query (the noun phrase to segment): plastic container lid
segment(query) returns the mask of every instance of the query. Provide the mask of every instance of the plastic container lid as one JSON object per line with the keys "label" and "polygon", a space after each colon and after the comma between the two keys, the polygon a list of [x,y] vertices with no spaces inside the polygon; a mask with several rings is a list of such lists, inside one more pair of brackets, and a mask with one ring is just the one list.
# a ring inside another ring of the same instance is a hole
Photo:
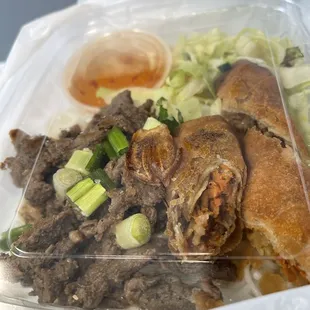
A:
{"label": "plastic container lid", "polygon": [[[75,100],[68,95],[67,90],[61,82],[64,75],[68,77],[67,68],[72,68],[72,60],[80,58],[85,50],[99,44],[98,37],[108,41],[102,47],[111,46],[117,36],[123,36],[119,29],[123,27],[122,21],[116,25],[107,21],[117,5],[108,6],[109,10],[103,15],[101,6],[87,4],[65,12],[69,17],[53,28],[49,35],[39,30],[36,31],[44,36],[44,41],[37,50],[15,75],[12,81],[19,84],[11,99],[8,93],[13,89],[8,86],[11,81],[10,79],[2,90],[2,97],[6,99],[4,115],[13,115],[10,119],[3,116],[2,128],[1,133],[6,145],[1,153],[2,158],[14,154],[7,136],[9,129],[18,127],[31,134],[38,134],[51,133],[54,137],[62,129],[67,128],[79,121],[83,128],[91,118],[94,111],[89,111],[86,106],[76,104]],[[206,32],[216,26],[233,35],[245,27],[254,27],[263,31],[266,36],[292,37],[295,44],[299,46],[307,53],[307,47],[304,43],[304,27],[294,27],[287,23],[287,16],[276,10],[262,6],[241,6],[213,12],[203,11],[194,14],[186,13],[174,14],[174,17],[162,19],[155,15],[150,20],[147,16],[131,15],[135,16],[126,27],[154,33],[168,44],[173,45],[180,35],[187,35],[193,32]],[[43,250],[25,251],[13,245],[12,252],[19,256],[40,255],[45,254]],[[15,192],[18,190],[11,183],[11,178],[6,171],[1,176],[1,184],[2,188],[9,187],[9,191]],[[156,255],[161,259],[174,259],[174,255],[158,249]],[[11,228],[20,224],[19,210],[15,215]],[[121,44],[127,45],[125,40],[131,40],[130,35],[135,33],[127,32],[125,39],[120,37]],[[103,254],[88,253],[87,255],[104,258],[109,253]],[[74,256],[84,257],[84,254],[76,251]],[[18,209],[22,210],[25,203],[23,199]],[[132,41],[134,46],[139,46],[139,36],[137,41]],[[36,28],[31,27],[32,33],[36,33],[33,29],[40,29],[40,22]],[[57,41],[57,49],[49,48]],[[160,44],[163,48],[167,54],[167,49],[164,44]],[[20,81],[17,76],[23,71]],[[170,57],[165,70],[169,67]],[[143,32],[136,32],[143,37]],[[100,48],[96,50],[100,56]],[[14,195],[8,194],[11,199]],[[250,21],[247,16],[252,16]],[[56,255],[65,254],[60,252]]]}
{"label": "plastic container lid", "polygon": [[[305,61],[309,63],[309,33],[301,17],[302,6],[286,1],[261,1],[249,6],[246,1],[227,1],[219,3],[199,0],[192,2],[165,1],[161,3],[150,1],[143,3],[139,1],[126,1],[126,7],[122,1],[101,5],[89,2],[69,9],[58,15],[52,15],[28,25],[22,30],[12,50],[3,74],[4,83],[0,93],[0,136],[2,143],[0,158],[11,157],[14,151],[7,133],[13,128],[20,128],[32,135],[53,133],[53,136],[77,122],[84,128],[94,112],[81,105],[77,105],[75,100],[70,97],[63,83],[63,77],[67,64],[77,51],[98,38],[108,34],[135,29],[142,32],[153,33],[167,44],[173,46],[180,35],[188,35],[195,32],[206,32],[216,27],[230,34],[235,34],[245,27],[260,29],[268,38],[272,36],[291,38],[305,53]],[[68,253],[66,248],[62,247],[57,237],[44,235],[44,225],[37,238],[44,238],[52,244],[47,243],[42,247],[24,250],[22,244],[12,244],[11,252],[17,256],[25,258],[58,258],[63,257],[93,259],[148,259],[170,261],[178,259],[178,253],[162,248],[155,249],[155,253],[127,252],[123,255],[109,252],[108,247],[100,252],[93,251],[91,245],[86,251],[84,246]],[[0,175],[0,195],[2,199],[2,208],[1,227],[13,229],[22,223],[20,213],[25,207],[24,197],[28,189],[24,192],[13,184],[9,171],[3,171]],[[55,231],[55,236],[62,233],[64,238],[75,238],[76,226],[68,227],[67,219],[72,214],[63,214],[57,218],[63,231]],[[304,172],[296,156],[305,194],[307,185],[302,178]],[[242,255],[236,255],[229,258],[244,259],[249,257]],[[196,252],[187,259],[197,261]],[[270,259],[278,259],[277,254],[264,257]],[[37,155],[39,159],[42,154],[42,147]],[[293,137],[293,148],[298,151]],[[86,226],[92,224],[90,219]],[[280,78],[276,72],[277,81]],[[97,219],[105,216],[101,214]],[[205,257],[198,260],[205,261]],[[45,143],[45,137],[41,142]]]}

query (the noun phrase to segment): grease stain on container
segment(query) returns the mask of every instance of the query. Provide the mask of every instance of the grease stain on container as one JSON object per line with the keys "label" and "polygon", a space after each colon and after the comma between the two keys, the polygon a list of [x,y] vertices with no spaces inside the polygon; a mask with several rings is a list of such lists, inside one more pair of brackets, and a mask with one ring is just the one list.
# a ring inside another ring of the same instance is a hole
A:
{"label": "grease stain on container", "polygon": [[169,73],[172,61],[171,51],[165,42],[155,35],[139,31],[122,31],[109,34],[90,42],[74,55],[69,61],[65,70],[64,79],[65,87],[69,94],[77,101],[82,104],[94,107],[100,107],[105,105],[105,100],[96,96],[97,90],[101,87],[113,90],[118,90],[133,87],[156,88],[161,86]]}

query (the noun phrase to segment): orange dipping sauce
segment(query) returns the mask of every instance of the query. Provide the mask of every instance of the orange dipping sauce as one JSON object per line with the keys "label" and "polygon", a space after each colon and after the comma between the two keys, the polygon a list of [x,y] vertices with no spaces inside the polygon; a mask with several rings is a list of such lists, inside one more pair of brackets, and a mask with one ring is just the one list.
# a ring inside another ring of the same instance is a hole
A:
{"label": "orange dipping sauce", "polygon": [[85,48],[72,58],[68,65],[68,70],[71,74],[68,85],[68,89],[71,96],[81,103],[92,106],[99,107],[105,104],[104,99],[96,97],[97,89],[101,87],[116,90],[133,87],[144,87],[149,88],[160,87],[169,73],[171,62],[171,56],[169,48],[155,36],[141,32],[126,31],[124,32],[115,33],[97,40],[95,42],[88,44]]}

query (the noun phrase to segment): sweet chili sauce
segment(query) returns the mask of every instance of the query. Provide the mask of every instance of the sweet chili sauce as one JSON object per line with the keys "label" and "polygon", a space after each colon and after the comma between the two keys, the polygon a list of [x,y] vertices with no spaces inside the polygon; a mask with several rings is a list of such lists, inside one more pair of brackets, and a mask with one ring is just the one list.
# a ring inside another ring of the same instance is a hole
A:
{"label": "sweet chili sauce", "polygon": [[[104,99],[96,97],[97,90],[101,87],[116,90],[133,87],[142,87],[151,88],[156,87],[167,73],[168,64],[165,47],[161,45],[161,42],[151,36],[146,38],[146,34],[138,32],[125,32],[125,34],[118,33],[114,36],[105,38],[101,41],[97,41],[83,50],[78,63],[76,69],[71,78],[68,89],[70,94],[78,101],[87,105],[98,107],[105,104]],[[102,51],[98,52],[99,48]]]}

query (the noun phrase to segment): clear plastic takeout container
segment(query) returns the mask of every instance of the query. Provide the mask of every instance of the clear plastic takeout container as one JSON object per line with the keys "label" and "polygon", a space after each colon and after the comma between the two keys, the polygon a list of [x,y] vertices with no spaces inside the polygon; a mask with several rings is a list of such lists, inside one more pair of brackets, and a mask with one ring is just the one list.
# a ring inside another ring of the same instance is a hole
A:
{"label": "clear plastic takeout container", "polygon": [[[282,38],[288,37],[303,50],[306,64],[310,62],[309,31],[310,19],[303,13],[310,8],[296,1],[276,0],[244,1],[240,0],[220,1],[197,0],[193,1],[144,1],[134,0],[120,1],[89,1],[37,20],[23,27],[13,47],[2,76],[2,86],[0,94],[0,138],[1,142],[0,155],[1,160],[15,153],[7,133],[13,128],[20,128],[30,134],[54,135],[62,129],[68,128],[76,122],[85,123],[91,119],[93,111],[77,104],[68,94],[63,82],[64,70],[70,58],[87,43],[100,36],[117,31],[131,29],[140,30],[155,34],[172,47],[180,36],[198,32],[203,33],[216,27],[229,34],[234,35],[244,28],[249,27],[261,30],[268,38],[274,36]],[[1,215],[0,226],[3,230],[16,227],[21,224],[19,208],[23,202],[23,191],[13,184],[9,171],[1,171],[0,176]],[[16,304],[28,305],[32,308],[43,307],[32,303],[35,299],[29,296],[17,285],[6,284],[1,287],[1,300]],[[121,257],[102,254],[91,253],[87,254],[77,252],[69,257],[82,258],[111,259]],[[25,252],[13,245],[12,252],[17,256],[26,258],[41,257],[48,254],[41,252]],[[159,260],[175,260],[173,253],[158,253],[152,259]],[[121,258],[143,259],[149,257],[122,256]],[[241,300],[228,297],[227,302]],[[55,258],[61,257],[63,253],[59,253]]]}

